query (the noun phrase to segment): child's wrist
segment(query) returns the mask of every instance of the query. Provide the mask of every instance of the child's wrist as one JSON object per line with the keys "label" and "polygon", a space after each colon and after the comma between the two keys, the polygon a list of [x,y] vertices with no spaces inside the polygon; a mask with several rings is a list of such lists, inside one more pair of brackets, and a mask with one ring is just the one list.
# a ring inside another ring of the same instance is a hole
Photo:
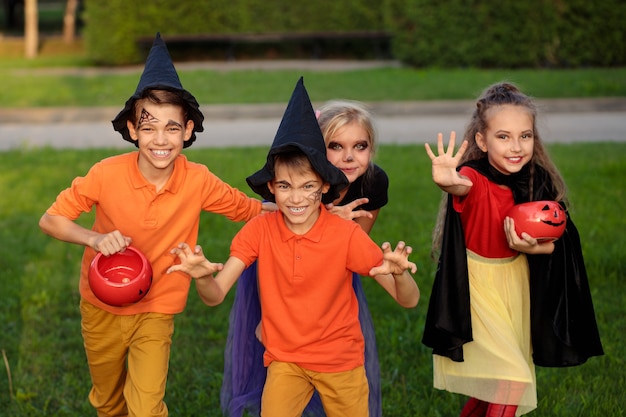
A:
{"label": "child's wrist", "polygon": [[213,278],[213,274],[209,274],[205,275],[196,277],[191,277],[195,280],[202,280],[206,279]]}
{"label": "child's wrist", "polygon": [[204,269],[204,271],[203,275],[197,276],[191,276],[195,279],[201,279],[214,278],[214,272],[213,274],[214,269],[213,269],[211,264],[207,259],[203,260],[201,264],[197,265],[197,269],[202,270],[200,269]]}

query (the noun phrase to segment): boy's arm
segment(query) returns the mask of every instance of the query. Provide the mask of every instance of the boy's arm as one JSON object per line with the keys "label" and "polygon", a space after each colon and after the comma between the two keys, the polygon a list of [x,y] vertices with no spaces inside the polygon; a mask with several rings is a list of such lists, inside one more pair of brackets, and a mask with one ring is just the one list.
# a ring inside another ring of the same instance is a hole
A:
{"label": "boy's arm", "polygon": [[45,212],[38,223],[42,231],[50,236],[63,241],[90,247],[106,256],[122,251],[131,243],[131,238],[123,236],[118,230],[105,234],[101,234],[89,229],[83,227],[66,217],[58,215],[51,215]]}
{"label": "boy's arm", "polygon": [[[187,273],[194,279],[198,293],[205,304],[209,306],[215,306],[221,304],[229,291],[245,269],[245,263],[239,259],[231,256],[225,264],[210,262],[204,255],[200,246],[197,246],[193,252],[187,243],[181,243],[178,247],[174,248],[171,253],[177,255],[182,263],[171,266],[166,273],[178,271]],[[213,277],[214,272],[218,272],[217,276]]]}
{"label": "boy's arm", "polygon": [[384,258],[382,265],[374,268],[370,271],[370,275],[402,306],[406,308],[412,308],[417,305],[420,297],[420,292],[416,283],[411,274],[417,271],[416,265],[408,260],[408,256],[412,251],[411,247],[405,246],[404,242],[399,242],[394,251],[391,250],[391,245],[386,241],[382,246]]}
{"label": "boy's arm", "polygon": [[231,256],[223,266],[223,268],[214,278],[211,276],[205,276],[195,280],[197,290],[204,303],[209,306],[215,306],[221,304],[229,291],[240,276],[244,271],[246,266],[240,259]]}

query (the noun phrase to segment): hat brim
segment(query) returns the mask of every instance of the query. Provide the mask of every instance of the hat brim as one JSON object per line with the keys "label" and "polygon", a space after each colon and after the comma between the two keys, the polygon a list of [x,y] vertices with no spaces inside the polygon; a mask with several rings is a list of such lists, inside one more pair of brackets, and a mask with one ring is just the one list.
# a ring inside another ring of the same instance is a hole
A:
{"label": "hat brim", "polygon": [[328,161],[326,155],[321,153],[316,149],[301,144],[296,142],[290,142],[276,148],[272,148],[268,154],[266,164],[260,170],[246,178],[247,183],[253,191],[267,201],[275,202],[275,197],[271,192],[267,184],[274,179],[274,157],[278,154],[284,153],[296,149],[302,151],[308,158],[314,171],[320,175],[324,182],[330,185],[329,191],[322,195],[322,203],[327,204],[331,203],[339,197],[339,193],[349,185],[349,181],[343,172]]}
{"label": "hat brim", "polygon": [[127,100],[124,107],[112,121],[113,128],[121,134],[123,139],[138,146],[138,142],[131,138],[127,123],[134,110],[135,102],[143,96],[146,91],[151,90],[163,90],[175,92],[181,95],[183,99],[187,104],[188,118],[194,122],[194,127],[190,139],[184,142],[183,149],[191,146],[196,139],[196,132],[204,132],[203,126],[204,116],[200,110],[198,102],[193,95],[186,90],[164,85],[156,85],[147,87],[140,93],[136,93]]}

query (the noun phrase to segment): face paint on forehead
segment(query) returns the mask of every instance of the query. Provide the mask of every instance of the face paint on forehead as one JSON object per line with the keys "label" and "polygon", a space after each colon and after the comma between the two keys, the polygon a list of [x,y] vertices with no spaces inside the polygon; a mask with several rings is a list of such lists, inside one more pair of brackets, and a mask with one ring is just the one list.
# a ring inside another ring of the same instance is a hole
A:
{"label": "face paint on forehead", "polygon": [[157,118],[150,114],[147,110],[143,109],[142,109],[140,117],[138,122],[138,126],[144,123],[148,123],[157,122],[158,120]]}

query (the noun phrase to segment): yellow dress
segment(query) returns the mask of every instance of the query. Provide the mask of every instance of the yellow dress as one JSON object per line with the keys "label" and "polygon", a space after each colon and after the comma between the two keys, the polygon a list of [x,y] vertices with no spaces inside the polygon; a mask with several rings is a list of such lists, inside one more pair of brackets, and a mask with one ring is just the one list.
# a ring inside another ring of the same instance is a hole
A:
{"label": "yellow dress", "polygon": [[445,356],[433,355],[434,365],[434,387],[440,389],[473,397],[490,403],[518,405],[517,416],[530,412],[537,407],[535,370],[532,358],[530,331],[529,273],[526,256],[522,254],[511,258],[497,259],[484,258],[468,250],[468,264],[473,341],[463,345],[464,362],[455,362]]}

